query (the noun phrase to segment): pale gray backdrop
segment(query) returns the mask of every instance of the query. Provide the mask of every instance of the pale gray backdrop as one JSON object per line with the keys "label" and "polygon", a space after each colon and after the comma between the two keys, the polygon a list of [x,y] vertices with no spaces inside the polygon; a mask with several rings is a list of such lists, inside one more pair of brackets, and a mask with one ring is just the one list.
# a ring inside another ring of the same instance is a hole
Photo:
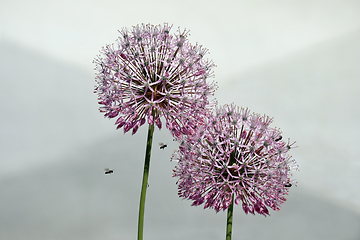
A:
{"label": "pale gray backdrop", "polygon": [[[271,211],[271,217],[246,216],[239,207],[235,207],[233,239],[305,239],[360,240],[360,155],[358,150],[360,113],[360,1],[201,1],[197,0],[175,1],[48,1],[0,0],[0,240],[65,239],[136,239],[138,206],[147,130],[144,125],[135,136],[115,130],[112,120],[104,119],[99,112],[95,94],[93,94],[94,76],[92,61],[102,46],[115,40],[119,29],[142,23],[160,24],[167,22],[190,30],[192,43],[198,42],[211,50],[209,56],[217,65],[215,72],[219,88],[215,96],[221,104],[234,102],[253,111],[274,117],[274,125],[283,131],[283,136],[297,141],[298,148],[291,152],[302,169],[295,174],[299,184],[291,189],[288,199],[279,212]],[[155,131],[145,216],[145,239],[225,239],[225,214],[190,206],[190,202],[178,199],[175,180],[170,176],[175,163],[168,161],[177,147],[167,130]],[[115,168],[115,173],[109,176],[103,173],[103,167]],[[157,142],[166,142],[170,146],[163,151],[158,148]]]}

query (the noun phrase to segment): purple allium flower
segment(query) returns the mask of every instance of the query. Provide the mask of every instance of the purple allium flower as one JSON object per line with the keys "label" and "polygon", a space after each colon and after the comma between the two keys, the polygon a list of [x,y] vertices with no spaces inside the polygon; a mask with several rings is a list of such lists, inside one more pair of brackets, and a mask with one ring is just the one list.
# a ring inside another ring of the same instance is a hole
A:
{"label": "purple allium flower", "polygon": [[214,75],[212,69],[215,66],[213,62],[203,59],[208,50],[200,45],[191,45],[187,39],[189,31],[178,31],[174,34],[169,33],[172,27],[167,24],[154,26],[149,24],[141,24],[133,27],[129,30],[125,28],[119,31],[120,35],[115,44],[105,46],[94,61],[96,65],[96,83],[95,92],[98,96],[100,111],[105,113],[105,117],[112,118],[117,117],[116,124],[118,129],[123,127],[125,133],[131,129],[133,134],[147,121],[150,125],[155,123],[160,130],[162,126],[161,117],[166,118],[166,126],[174,135],[179,137],[183,133],[194,132],[198,121],[207,107],[211,103],[208,96],[213,94],[217,87],[216,83],[207,81]]}
{"label": "purple allium flower", "polygon": [[183,136],[179,151],[174,154],[172,159],[178,161],[173,176],[178,178],[178,193],[180,197],[192,200],[195,206],[204,204],[204,208],[213,208],[216,212],[227,209],[231,203],[233,195],[236,204],[242,202],[242,206],[245,213],[269,215],[267,207],[277,210],[286,199],[285,197],[288,193],[290,184],[295,184],[295,180],[291,178],[290,170],[297,170],[298,166],[288,153],[295,143],[286,142],[282,139],[280,129],[268,127],[272,121],[270,117],[252,113],[248,109],[236,107],[232,104],[217,108],[213,114],[209,114],[206,125],[199,127],[198,132],[191,136]]}

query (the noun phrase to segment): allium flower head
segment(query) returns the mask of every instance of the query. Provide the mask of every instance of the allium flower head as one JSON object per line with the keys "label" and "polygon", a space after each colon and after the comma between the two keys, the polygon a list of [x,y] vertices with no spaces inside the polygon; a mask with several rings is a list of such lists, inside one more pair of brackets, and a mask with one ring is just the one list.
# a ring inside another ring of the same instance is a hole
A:
{"label": "allium flower head", "polygon": [[293,147],[294,143],[282,140],[281,133],[278,129],[269,127],[273,119],[250,112],[247,108],[239,108],[232,104],[217,108],[207,119],[207,124],[200,128],[196,135],[184,136],[180,146],[180,150],[173,155],[172,159],[179,161],[172,176],[180,178],[177,182],[180,197],[192,200],[195,206],[205,203],[203,208],[213,208],[216,212],[227,209],[231,203],[233,197],[236,204],[241,203],[245,213],[269,215],[267,207],[277,210],[286,199],[285,197],[288,193],[290,184],[295,184],[294,179],[290,179],[291,175],[290,170],[297,170],[295,162],[288,153]]}
{"label": "allium flower head", "polygon": [[210,102],[209,96],[213,94],[218,85],[207,80],[213,76],[212,69],[215,65],[210,61],[203,59],[208,50],[200,45],[191,45],[187,39],[189,32],[179,30],[174,34],[170,33],[172,26],[167,24],[154,26],[141,24],[128,29],[125,28],[119,31],[120,35],[115,44],[107,45],[100,51],[100,55],[94,60],[96,73],[96,83],[95,92],[98,96],[100,111],[105,113],[105,117],[112,118],[117,117],[116,124],[118,129],[124,126],[124,133],[132,129],[134,134],[146,121],[150,124],[155,123],[160,130],[162,123],[160,117],[164,117],[166,121],[166,127],[175,135],[179,136],[183,133],[194,132],[196,121],[200,118]]}

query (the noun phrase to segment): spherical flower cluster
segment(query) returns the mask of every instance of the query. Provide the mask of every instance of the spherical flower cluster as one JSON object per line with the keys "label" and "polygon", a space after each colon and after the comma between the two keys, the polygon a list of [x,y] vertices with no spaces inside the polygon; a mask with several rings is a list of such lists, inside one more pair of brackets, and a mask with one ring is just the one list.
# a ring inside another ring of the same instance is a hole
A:
{"label": "spherical flower cluster", "polygon": [[276,211],[285,200],[290,186],[295,183],[291,176],[290,170],[298,170],[294,159],[288,153],[295,143],[286,142],[282,139],[281,132],[276,128],[268,127],[273,120],[267,116],[252,113],[246,108],[239,108],[232,104],[217,108],[207,119],[207,124],[199,128],[197,133],[191,136],[183,136],[179,151],[174,154],[172,158],[178,162],[174,170],[173,176],[179,178],[177,182],[179,196],[193,201],[193,205],[197,206],[204,203],[204,208],[213,208],[216,212],[227,209],[231,203],[233,197],[236,204],[242,202],[242,206],[245,213],[269,215],[268,206]]}
{"label": "spherical flower cluster", "polygon": [[147,121],[151,126],[154,122],[160,130],[162,125],[160,117],[166,118],[166,126],[174,136],[180,136],[185,133],[193,132],[197,125],[197,121],[212,102],[208,97],[213,94],[217,87],[216,83],[208,81],[213,75],[214,62],[203,59],[209,50],[197,44],[192,46],[187,39],[189,32],[179,30],[174,34],[170,34],[172,26],[167,24],[154,26],[141,24],[133,27],[129,30],[125,28],[119,31],[121,35],[114,44],[104,46],[95,60],[96,80],[95,92],[98,96],[100,111],[105,113],[105,117],[112,118],[117,117],[116,124],[118,129],[124,126],[124,133],[132,129],[133,134]]}

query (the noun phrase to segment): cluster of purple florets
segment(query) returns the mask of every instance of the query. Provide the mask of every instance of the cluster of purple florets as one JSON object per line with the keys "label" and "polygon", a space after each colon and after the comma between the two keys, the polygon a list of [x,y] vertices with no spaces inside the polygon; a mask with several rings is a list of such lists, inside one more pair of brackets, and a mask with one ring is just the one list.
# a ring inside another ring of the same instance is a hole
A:
{"label": "cluster of purple florets", "polygon": [[120,31],[120,35],[115,44],[105,46],[95,60],[96,80],[95,93],[97,93],[101,111],[109,118],[116,118],[117,129],[122,128],[127,132],[132,129],[132,134],[136,133],[139,127],[146,122],[151,125],[155,124],[160,130],[162,126],[161,118],[165,118],[166,126],[180,143],[180,148],[171,158],[179,163],[174,170],[173,176],[178,178],[179,197],[192,200],[195,206],[203,204],[205,208],[213,208],[216,212],[227,209],[234,199],[235,204],[241,203],[245,213],[269,215],[268,207],[274,210],[279,210],[280,205],[285,201],[289,186],[295,184],[295,180],[291,178],[291,171],[299,168],[288,152],[295,144],[283,140],[279,129],[270,127],[272,121],[270,117],[252,113],[246,108],[239,108],[233,104],[211,109],[217,103],[210,97],[217,88],[216,83],[208,80],[214,77],[212,69],[215,65],[203,57],[209,52],[200,45],[191,45],[187,39],[189,32],[179,30],[174,34],[170,33],[172,26],[167,24],[154,26],[141,24],[133,27],[129,30],[125,28]]}
{"label": "cluster of purple florets", "polygon": [[236,204],[241,203],[245,213],[258,213],[264,215],[269,215],[267,207],[278,210],[280,205],[286,200],[285,196],[288,194],[288,186],[295,183],[290,178],[290,170],[297,168],[294,161],[288,153],[295,143],[285,142],[282,138],[281,133],[278,129],[269,127],[273,119],[253,113],[244,108],[239,108],[232,104],[217,108],[208,118],[206,124],[194,135],[184,136],[178,152],[173,155],[173,160],[177,160],[178,164],[174,171],[174,176],[179,178],[177,183],[180,197],[192,200],[195,206],[203,204],[205,208],[213,208],[216,212],[227,209],[231,203],[233,197]]}
{"label": "cluster of purple florets", "polygon": [[197,124],[203,113],[213,101],[208,97],[213,94],[217,87],[216,83],[208,81],[214,76],[212,69],[215,66],[212,61],[204,60],[208,50],[198,45],[191,45],[187,39],[188,31],[178,31],[174,34],[170,34],[171,26],[167,24],[154,26],[141,24],[136,26],[129,30],[125,28],[120,31],[120,35],[115,44],[105,46],[100,52],[100,54],[94,61],[96,65],[96,84],[95,91],[98,95],[100,111],[105,113],[105,117],[112,118],[117,117],[116,124],[118,129],[123,127],[125,132],[132,130],[133,135],[146,121],[150,124],[155,123],[160,130],[162,126],[161,116],[165,118],[167,127],[175,137],[194,132]]}

